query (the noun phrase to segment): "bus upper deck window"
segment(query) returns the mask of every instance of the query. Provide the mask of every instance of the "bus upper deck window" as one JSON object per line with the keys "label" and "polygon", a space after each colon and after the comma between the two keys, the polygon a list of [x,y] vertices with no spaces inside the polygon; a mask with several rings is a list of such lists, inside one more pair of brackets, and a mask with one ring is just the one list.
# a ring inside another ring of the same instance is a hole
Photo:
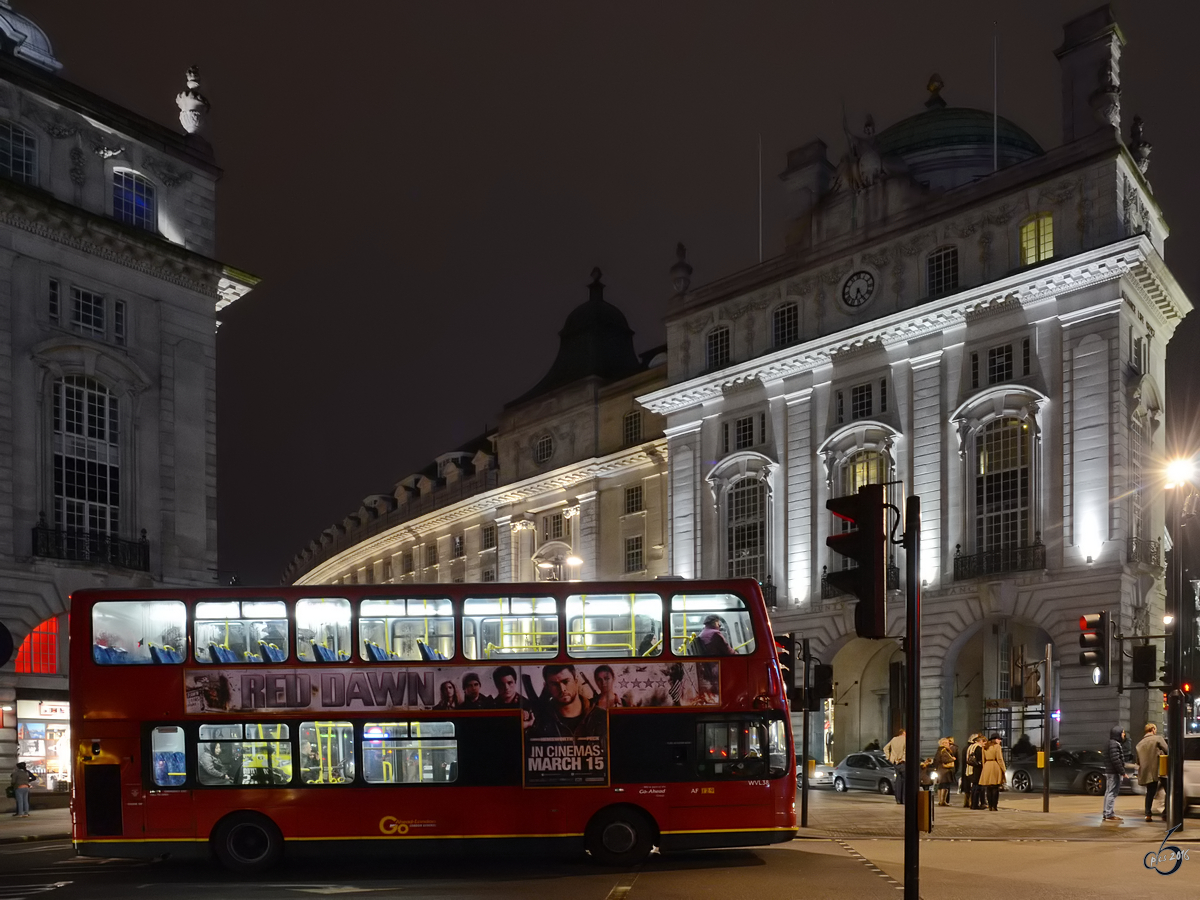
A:
{"label": "bus upper deck window", "polygon": [[465,599],[463,617],[463,651],[466,658],[483,660],[492,659],[543,658],[555,656],[559,647],[557,605],[554,597],[485,597]]}
{"label": "bus upper deck window", "polygon": [[671,598],[670,639],[672,651],[678,656],[750,655],[756,647],[752,622],[744,600],[733,594],[715,593],[711,594],[677,594]]}
{"label": "bus upper deck window", "polygon": [[99,601],[92,608],[93,658],[100,665],[145,664],[180,664],[186,659],[186,610],[183,602],[169,600]]}
{"label": "bus upper deck window", "polygon": [[662,635],[663,613],[662,598],[657,594],[579,594],[569,596],[566,601],[566,613],[568,652],[573,657],[586,658],[659,656],[662,651]]}
{"label": "bus upper deck window", "polygon": [[195,606],[194,643],[197,663],[270,663],[286,661],[289,633],[286,606],[283,600],[230,600],[197,602]]}
{"label": "bus upper deck window", "polygon": [[359,651],[361,658],[374,662],[432,660],[448,660],[454,655],[454,621],[451,603],[447,598],[365,599],[359,605]]}
{"label": "bus upper deck window", "polygon": [[352,651],[350,630],[351,614],[350,602],[342,598],[305,598],[297,601],[295,608],[297,658],[307,662],[340,662],[349,659]]}

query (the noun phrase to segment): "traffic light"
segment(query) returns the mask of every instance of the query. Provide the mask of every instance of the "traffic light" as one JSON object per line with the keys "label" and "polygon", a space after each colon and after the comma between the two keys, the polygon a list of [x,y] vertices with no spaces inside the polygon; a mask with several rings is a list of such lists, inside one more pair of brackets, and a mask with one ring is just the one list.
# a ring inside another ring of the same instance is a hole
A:
{"label": "traffic light", "polygon": [[790,709],[799,710],[803,708],[799,694],[798,683],[794,633],[785,633],[773,636],[778,660],[782,675],[784,688],[788,701]]}
{"label": "traffic light", "polygon": [[1157,673],[1157,647],[1150,644],[1132,647],[1132,682],[1148,685],[1154,681]]}
{"label": "traffic light", "polygon": [[1174,667],[1170,660],[1165,660],[1162,667],[1161,678],[1161,683],[1164,691],[1168,692],[1175,687]]}
{"label": "traffic light", "polygon": [[1079,654],[1079,662],[1083,666],[1092,668],[1092,680],[1095,685],[1108,685],[1111,638],[1110,618],[1107,611],[1080,616],[1080,627],[1083,631],[1079,639],[1080,646],[1085,649]]}
{"label": "traffic light", "polygon": [[821,700],[833,697],[834,693],[833,672],[833,666],[824,664],[817,664],[813,667],[812,678],[809,686],[808,707],[809,711],[819,711],[821,707]]}
{"label": "traffic light", "polygon": [[841,590],[856,596],[858,601],[855,611],[855,629],[858,636],[868,638],[886,638],[886,581],[887,539],[885,528],[884,485],[870,484],[859,488],[857,494],[830,499],[826,504],[827,508],[840,518],[855,525],[856,530],[828,536],[827,545],[836,552],[855,561],[857,567],[827,574],[828,582]]}

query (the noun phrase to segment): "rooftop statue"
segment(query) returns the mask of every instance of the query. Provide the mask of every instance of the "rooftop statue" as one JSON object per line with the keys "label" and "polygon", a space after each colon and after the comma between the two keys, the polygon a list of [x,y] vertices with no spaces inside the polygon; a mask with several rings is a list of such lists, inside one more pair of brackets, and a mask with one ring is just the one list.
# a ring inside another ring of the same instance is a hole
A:
{"label": "rooftop statue", "polygon": [[890,176],[907,173],[907,166],[901,158],[881,154],[876,145],[875,128],[872,115],[866,115],[862,134],[853,134],[843,116],[843,125],[848,147],[847,152],[838,165],[831,193],[848,190],[858,194]]}
{"label": "rooftop statue", "polygon": [[186,72],[186,88],[176,96],[176,103],[180,110],[179,118],[182,126],[188,134],[193,134],[200,130],[204,123],[204,117],[211,107],[207,98],[199,92],[200,80],[200,72],[198,66],[192,66]]}

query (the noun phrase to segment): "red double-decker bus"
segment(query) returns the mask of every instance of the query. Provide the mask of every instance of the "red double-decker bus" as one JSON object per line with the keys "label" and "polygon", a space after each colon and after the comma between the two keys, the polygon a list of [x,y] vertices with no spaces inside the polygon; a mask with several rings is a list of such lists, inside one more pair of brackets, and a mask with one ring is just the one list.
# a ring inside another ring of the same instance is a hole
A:
{"label": "red double-decker bus", "polygon": [[787,703],[762,593],[754,581],[661,581],[633,583],[454,584],[81,591],[71,597],[71,728],[77,751],[73,781],[74,847],[83,855],[217,859],[240,872],[266,868],[289,853],[326,847],[397,853],[445,848],[587,851],[605,863],[636,864],[652,851],[772,844],[795,836],[795,767]]}

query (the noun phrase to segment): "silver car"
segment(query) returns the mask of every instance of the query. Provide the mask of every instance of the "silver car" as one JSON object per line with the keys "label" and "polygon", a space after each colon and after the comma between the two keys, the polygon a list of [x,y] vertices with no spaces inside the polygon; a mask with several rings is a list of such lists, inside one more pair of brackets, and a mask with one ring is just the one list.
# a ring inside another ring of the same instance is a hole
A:
{"label": "silver car", "polygon": [[844,792],[853,789],[870,790],[885,794],[892,794],[894,789],[895,769],[881,752],[873,751],[863,751],[850,754],[833,768],[833,786],[836,792]]}

